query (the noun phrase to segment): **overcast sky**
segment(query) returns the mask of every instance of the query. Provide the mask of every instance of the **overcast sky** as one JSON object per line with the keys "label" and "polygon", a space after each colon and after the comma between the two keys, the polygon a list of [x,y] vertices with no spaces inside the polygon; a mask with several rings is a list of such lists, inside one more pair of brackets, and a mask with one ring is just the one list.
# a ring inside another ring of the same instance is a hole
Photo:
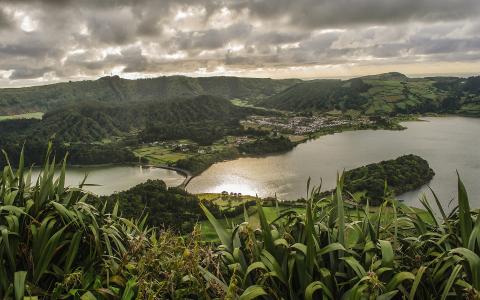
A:
{"label": "overcast sky", "polygon": [[196,76],[221,75],[268,77],[276,78],[293,77],[305,78],[353,76],[391,71],[399,71],[410,75],[427,74],[457,74],[480,73],[480,0],[224,0],[0,0],[0,86],[15,86],[98,77],[113,74],[128,78],[147,77],[176,74]]}

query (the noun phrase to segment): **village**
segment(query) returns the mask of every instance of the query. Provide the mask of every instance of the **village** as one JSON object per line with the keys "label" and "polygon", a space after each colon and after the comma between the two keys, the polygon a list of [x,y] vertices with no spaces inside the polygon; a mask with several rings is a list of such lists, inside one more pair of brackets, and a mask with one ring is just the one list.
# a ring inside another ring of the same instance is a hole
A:
{"label": "village", "polygon": [[256,116],[247,117],[247,120],[243,121],[242,125],[246,127],[252,127],[272,130],[282,133],[298,135],[303,135],[315,133],[330,128],[347,127],[363,125],[370,125],[376,123],[367,117],[363,117],[354,119],[349,119],[341,117],[331,116],[318,116],[306,117],[302,116],[286,117]]}

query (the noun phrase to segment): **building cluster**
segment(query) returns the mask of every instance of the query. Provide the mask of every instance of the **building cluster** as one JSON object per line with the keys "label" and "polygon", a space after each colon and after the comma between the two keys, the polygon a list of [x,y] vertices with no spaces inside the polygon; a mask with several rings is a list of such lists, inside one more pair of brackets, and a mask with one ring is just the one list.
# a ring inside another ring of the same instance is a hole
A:
{"label": "building cluster", "polygon": [[346,126],[351,126],[363,124],[371,124],[373,122],[367,118],[361,118],[353,120],[339,117],[323,116],[319,116],[305,117],[301,116],[287,117],[276,117],[256,116],[252,116],[242,123],[247,126],[253,126],[267,128],[284,133],[288,133],[298,135],[303,135],[317,132],[325,129]]}
{"label": "building cluster", "polygon": [[246,136],[239,136],[241,137],[236,137],[234,142],[235,146],[238,146],[242,144],[248,143],[251,139],[250,139]]}
{"label": "building cluster", "polygon": [[215,152],[212,147],[208,146],[199,146],[198,144],[194,143],[181,143],[174,141],[155,141],[148,144],[150,146],[161,146],[165,148],[171,149],[172,151],[179,152],[185,152],[183,153],[191,152],[195,152],[199,154],[204,154],[211,153]]}

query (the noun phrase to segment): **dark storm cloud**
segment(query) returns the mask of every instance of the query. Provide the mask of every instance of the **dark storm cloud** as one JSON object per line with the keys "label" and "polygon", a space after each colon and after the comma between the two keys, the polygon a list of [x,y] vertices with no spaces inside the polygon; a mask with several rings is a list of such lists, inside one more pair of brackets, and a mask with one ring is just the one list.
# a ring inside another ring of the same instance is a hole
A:
{"label": "dark storm cloud", "polygon": [[32,68],[16,68],[9,77],[9,79],[13,80],[24,79],[28,79],[41,77],[45,75],[47,73],[51,71],[51,69],[49,68],[42,68],[38,69]]}
{"label": "dark storm cloud", "polygon": [[456,20],[468,17],[477,17],[480,9],[478,0],[399,0],[298,0],[294,1],[288,0],[247,0],[238,1],[234,7],[238,9],[248,9],[251,15],[263,20],[285,18],[290,24],[305,26],[310,28],[329,27],[343,27],[354,24],[385,24],[406,21],[427,21]]}
{"label": "dark storm cloud", "polygon": [[10,16],[8,15],[0,8],[0,30],[9,28],[12,24],[12,21]]}
{"label": "dark storm cloud", "polygon": [[474,0],[213,0],[0,0],[0,77],[12,80],[55,78],[61,80],[79,77],[96,77],[114,73],[152,75],[170,72],[183,73],[210,72],[218,70],[246,70],[260,68],[281,68],[352,64],[365,65],[392,63],[415,63],[419,61],[440,62],[478,62],[480,51],[480,1]]}

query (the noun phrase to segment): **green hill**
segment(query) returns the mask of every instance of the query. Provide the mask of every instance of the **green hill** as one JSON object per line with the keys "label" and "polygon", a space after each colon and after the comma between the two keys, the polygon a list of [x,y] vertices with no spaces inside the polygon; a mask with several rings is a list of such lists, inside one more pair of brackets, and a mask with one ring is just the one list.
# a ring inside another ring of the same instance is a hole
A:
{"label": "green hill", "polygon": [[326,112],[334,109],[345,111],[352,109],[369,115],[382,114],[441,112],[457,113],[480,116],[480,77],[460,78],[431,77],[427,78],[411,78],[399,73],[388,73],[362,77],[344,81],[338,80],[314,80],[299,83],[273,96],[258,101],[257,105],[271,108],[294,111],[304,111],[313,110]]}
{"label": "green hill", "polygon": [[212,77],[202,77],[196,78],[181,76],[173,76],[133,80],[123,79],[117,76],[104,77],[97,80],[60,83],[33,87],[0,89],[0,115],[10,115],[33,112],[45,112],[62,105],[83,103],[92,101],[110,103],[133,102],[165,102],[173,99],[191,97],[208,94],[229,99],[239,98],[246,99],[257,99],[270,96],[300,81],[295,79],[283,80],[276,80],[265,78]]}
{"label": "green hill", "polygon": [[231,102],[223,98],[212,96],[197,96],[197,97],[162,103],[151,101],[136,104],[128,103],[122,103],[108,104],[100,102],[92,102],[63,106],[46,113],[41,120],[12,120],[0,122],[0,131],[8,135],[23,135],[47,140],[51,135],[55,134],[57,140],[68,142],[88,142],[99,141],[105,138],[123,135],[135,130],[142,130],[149,124],[174,124],[178,126],[191,123],[212,121],[225,122],[243,117],[253,109],[234,106]]}

